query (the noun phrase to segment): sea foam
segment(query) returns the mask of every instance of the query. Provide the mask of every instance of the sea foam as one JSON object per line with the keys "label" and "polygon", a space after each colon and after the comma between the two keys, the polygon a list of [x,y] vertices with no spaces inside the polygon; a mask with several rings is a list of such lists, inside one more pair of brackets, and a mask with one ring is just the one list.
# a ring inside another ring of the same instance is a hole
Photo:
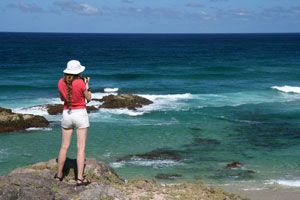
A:
{"label": "sea foam", "polygon": [[170,160],[151,160],[134,157],[133,158],[127,161],[116,162],[110,163],[111,166],[115,168],[121,168],[127,165],[143,166],[157,168],[163,168],[172,166],[177,165],[181,165],[182,163],[176,161]]}
{"label": "sea foam", "polygon": [[269,184],[278,184],[283,186],[294,187],[300,187],[300,180],[288,180],[281,179],[277,180],[271,180],[266,183]]}
{"label": "sea foam", "polygon": [[286,86],[281,86],[283,87],[278,86],[274,86],[270,88],[283,92],[290,93],[300,93],[300,87]]}
{"label": "sea foam", "polygon": [[109,93],[113,93],[118,92],[119,88],[106,88],[105,87],[104,92]]}

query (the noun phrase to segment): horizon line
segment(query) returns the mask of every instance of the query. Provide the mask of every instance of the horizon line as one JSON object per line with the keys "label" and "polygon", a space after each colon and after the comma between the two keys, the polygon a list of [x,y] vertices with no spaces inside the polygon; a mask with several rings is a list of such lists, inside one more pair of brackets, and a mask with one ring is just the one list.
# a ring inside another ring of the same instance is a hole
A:
{"label": "horizon line", "polygon": [[187,33],[173,32],[168,33],[164,32],[153,32],[155,33],[147,32],[137,32],[139,33],[131,32],[43,32],[35,31],[31,32],[23,31],[0,31],[0,33],[35,33],[54,34],[196,34],[194,35],[199,34],[299,34],[300,32],[216,32],[198,33],[193,33],[185,32]]}

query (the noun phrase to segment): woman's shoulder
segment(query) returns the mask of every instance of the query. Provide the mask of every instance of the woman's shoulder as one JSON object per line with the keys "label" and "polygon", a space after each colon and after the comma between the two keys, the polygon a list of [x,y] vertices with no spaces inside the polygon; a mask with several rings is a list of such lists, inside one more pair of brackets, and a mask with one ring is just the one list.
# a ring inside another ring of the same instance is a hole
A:
{"label": "woman's shoulder", "polygon": [[76,79],[72,82],[75,84],[82,85],[80,84],[85,84],[83,80],[79,78],[77,79]]}

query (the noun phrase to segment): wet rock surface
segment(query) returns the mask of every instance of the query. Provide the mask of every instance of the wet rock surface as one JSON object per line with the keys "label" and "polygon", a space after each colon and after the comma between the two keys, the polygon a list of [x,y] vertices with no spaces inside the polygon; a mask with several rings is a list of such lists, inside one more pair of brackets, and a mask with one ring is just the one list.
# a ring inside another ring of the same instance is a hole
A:
{"label": "wet rock surface", "polygon": [[99,107],[102,108],[126,108],[132,110],[136,110],[136,108],[139,108],[145,105],[148,105],[153,103],[153,102],[143,97],[137,96],[139,95],[125,94],[120,94],[116,95],[111,95],[105,96],[101,99],[93,99],[97,101],[103,102],[103,104]]}
{"label": "wet rock surface", "polygon": [[237,161],[235,161],[226,165],[228,168],[238,168],[242,166],[243,164]]}
{"label": "wet rock surface", "polygon": [[155,149],[157,150],[153,150],[153,151],[140,154],[128,155],[117,159],[117,163],[118,162],[125,160],[129,160],[132,158],[138,158],[152,160],[171,160],[178,161],[182,159],[183,158],[181,154],[178,151],[170,149]]}
{"label": "wet rock surface", "polygon": [[155,177],[155,178],[160,179],[174,179],[182,176],[182,175],[174,173],[170,174],[166,174],[160,173],[161,174],[157,174]]}
{"label": "wet rock surface", "polygon": [[44,117],[30,114],[25,114],[13,113],[11,109],[1,108],[0,106],[0,133],[4,132],[8,132],[20,130],[24,130],[28,128],[35,127],[47,127],[49,124],[48,120]]}
{"label": "wet rock surface", "polygon": [[85,164],[85,176],[93,182],[86,186],[76,186],[75,176],[76,172],[76,159],[67,159],[63,171],[64,174],[63,181],[57,181],[53,177],[57,170],[56,158],[46,162],[37,163],[33,165],[15,169],[8,176],[0,176],[0,200],[12,199],[17,200],[38,200],[42,199],[49,200],[57,199],[61,200],[66,199],[74,200],[95,199],[113,199],[126,200],[153,199],[157,200],[168,199],[196,199],[211,200],[215,199],[238,200],[245,198],[226,192],[222,189],[206,186],[199,179],[193,183],[185,183],[173,185],[161,185],[154,179],[134,179],[130,181],[125,181],[119,178],[118,174],[108,165],[103,162],[99,162],[95,159],[87,158]]}
{"label": "wet rock surface", "polygon": [[[50,115],[54,115],[61,114],[63,111],[64,105],[62,104],[47,104],[45,105],[44,105],[47,110],[47,111],[49,114]],[[98,108],[94,106],[87,106],[86,108],[88,113],[92,112],[90,111],[98,110]]]}

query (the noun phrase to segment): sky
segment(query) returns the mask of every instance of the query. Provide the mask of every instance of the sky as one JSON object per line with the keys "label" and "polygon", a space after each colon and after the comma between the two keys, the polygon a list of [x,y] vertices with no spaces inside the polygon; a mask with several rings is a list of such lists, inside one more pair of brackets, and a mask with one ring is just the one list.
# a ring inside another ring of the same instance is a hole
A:
{"label": "sky", "polygon": [[0,32],[65,32],[88,33],[249,33],[300,32],[300,0],[21,0],[0,0]]}

